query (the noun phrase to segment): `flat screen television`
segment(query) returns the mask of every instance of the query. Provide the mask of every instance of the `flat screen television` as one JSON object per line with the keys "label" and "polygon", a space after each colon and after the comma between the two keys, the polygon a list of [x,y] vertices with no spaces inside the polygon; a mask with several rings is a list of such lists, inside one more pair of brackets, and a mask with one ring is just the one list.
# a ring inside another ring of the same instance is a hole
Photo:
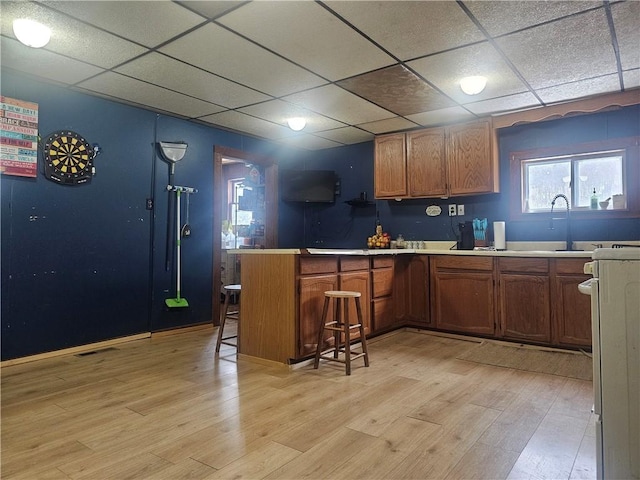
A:
{"label": "flat screen television", "polygon": [[283,201],[294,202],[317,203],[333,203],[335,199],[336,186],[338,179],[335,171],[325,170],[282,170],[280,176],[280,194]]}

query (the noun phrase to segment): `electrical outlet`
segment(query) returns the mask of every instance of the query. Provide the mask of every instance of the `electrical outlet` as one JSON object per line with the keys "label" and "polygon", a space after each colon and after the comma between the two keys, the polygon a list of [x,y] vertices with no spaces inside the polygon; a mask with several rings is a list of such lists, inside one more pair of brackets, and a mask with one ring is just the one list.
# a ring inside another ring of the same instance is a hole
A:
{"label": "electrical outlet", "polygon": [[457,215],[456,204],[450,204],[449,207],[449,216],[455,216]]}
{"label": "electrical outlet", "polygon": [[459,216],[463,216],[465,213],[464,205],[460,204],[458,205],[457,206],[457,215]]}

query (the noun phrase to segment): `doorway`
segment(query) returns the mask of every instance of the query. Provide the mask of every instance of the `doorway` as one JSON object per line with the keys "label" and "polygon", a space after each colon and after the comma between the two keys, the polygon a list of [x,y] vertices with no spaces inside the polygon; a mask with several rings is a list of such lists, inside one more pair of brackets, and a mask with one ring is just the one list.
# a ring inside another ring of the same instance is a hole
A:
{"label": "doorway", "polygon": [[[278,248],[278,169],[274,159],[227,147],[214,146],[213,213],[213,267],[212,306],[213,324],[218,326],[221,309],[220,294],[222,283],[223,221],[228,233],[231,231],[234,235],[233,248]],[[224,174],[227,168],[235,169],[236,173]],[[230,234],[225,239],[229,241]]]}

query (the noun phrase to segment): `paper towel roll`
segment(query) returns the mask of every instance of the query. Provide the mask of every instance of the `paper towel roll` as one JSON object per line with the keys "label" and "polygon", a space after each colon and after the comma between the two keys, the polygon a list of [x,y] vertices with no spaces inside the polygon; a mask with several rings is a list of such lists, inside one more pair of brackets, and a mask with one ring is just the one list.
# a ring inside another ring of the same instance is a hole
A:
{"label": "paper towel roll", "polygon": [[506,250],[505,229],[505,221],[497,221],[493,222],[494,238],[494,246],[496,250]]}

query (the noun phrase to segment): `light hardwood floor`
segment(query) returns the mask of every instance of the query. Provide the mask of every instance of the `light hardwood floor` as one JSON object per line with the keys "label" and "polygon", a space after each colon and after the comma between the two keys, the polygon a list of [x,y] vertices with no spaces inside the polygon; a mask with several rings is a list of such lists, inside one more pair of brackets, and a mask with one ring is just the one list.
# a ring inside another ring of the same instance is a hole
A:
{"label": "light hardwood floor", "polygon": [[2,479],[303,479],[588,479],[595,478],[595,445],[591,382],[459,361],[456,356],[477,344],[408,330],[369,343],[371,366],[365,369],[357,360],[350,377],[344,375],[344,365],[322,362],[318,371],[310,365],[293,370],[266,366],[236,358],[233,347],[223,346],[219,357],[214,357],[215,329],[208,329],[130,342],[95,354],[54,358],[2,368]]}

